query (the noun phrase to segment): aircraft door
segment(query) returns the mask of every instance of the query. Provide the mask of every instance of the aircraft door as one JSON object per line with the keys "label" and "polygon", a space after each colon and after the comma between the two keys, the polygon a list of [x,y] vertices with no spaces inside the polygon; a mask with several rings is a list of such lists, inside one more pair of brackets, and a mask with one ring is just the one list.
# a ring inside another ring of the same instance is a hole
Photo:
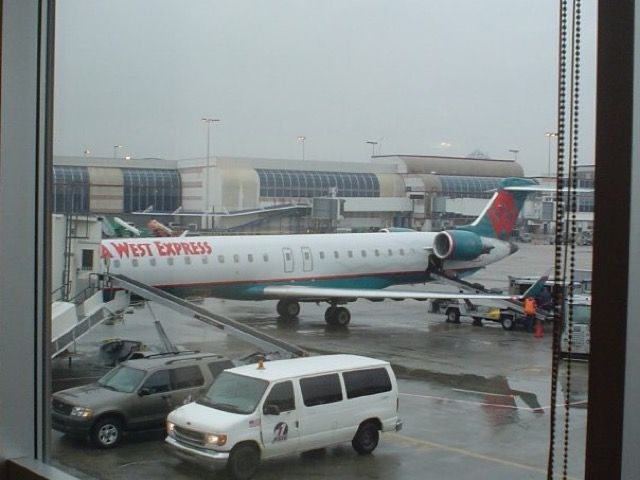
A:
{"label": "aircraft door", "polygon": [[308,247],[301,247],[302,256],[303,260],[303,271],[308,272],[313,270],[313,259],[311,249]]}
{"label": "aircraft door", "polygon": [[292,273],[294,270],[294,261],[292,249],[287,247],[285,247],[281,250],[283,251],[284,271],[286,273]]}

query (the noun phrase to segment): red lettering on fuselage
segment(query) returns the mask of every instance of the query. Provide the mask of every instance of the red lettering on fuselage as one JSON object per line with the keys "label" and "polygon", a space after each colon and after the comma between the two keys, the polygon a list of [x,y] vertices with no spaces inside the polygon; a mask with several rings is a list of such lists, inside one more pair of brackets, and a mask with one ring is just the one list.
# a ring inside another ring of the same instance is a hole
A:
{"label": "red lettering on fuselage", "polygon": [[[213,250],[208,242],[169,242],[155,241],[152,243],[139,243],[117,242],[110,242],[113,248],[119,258],[154,256],[154,255],[163,256],[202,255],[206,255],[211,254]],[[110,250],[103,245],[101,248],[101,257],[110,259],[113,255]]]}

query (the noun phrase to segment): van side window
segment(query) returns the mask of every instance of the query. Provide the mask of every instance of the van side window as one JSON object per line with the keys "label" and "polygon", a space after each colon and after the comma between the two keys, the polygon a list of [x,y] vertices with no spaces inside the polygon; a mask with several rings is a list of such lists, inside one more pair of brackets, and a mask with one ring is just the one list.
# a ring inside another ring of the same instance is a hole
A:
{"label": "van side window", "polygon": [[295,409],[295,403],[293,385],[291,381],[285,381],[277,384],[272,388],[264,403],[264,406],[271,405],[275,405],[279,408],[280,412],[290,411]]}
{"label": "van side window", "polygon": [[342,400],[342,393],[338,373],[305,378],[300,380],[301,389],[304,403],[307,407],[337,402]]}
{"label": "van side window", "polygon": [[364,396],[376,394],[389,391],[392,389],[390,378],[386,368],[377,368],[375,369],[361,370],[357,371],[345,372],[343,374],[348,399]]}
{"label": "van side window", "polygon": [[174,390],[175,390],[204,385],[204,378],[198,366],[194,365],[195,366],[190,366],[177,368],[170,371],[172,380],[172,385]]}

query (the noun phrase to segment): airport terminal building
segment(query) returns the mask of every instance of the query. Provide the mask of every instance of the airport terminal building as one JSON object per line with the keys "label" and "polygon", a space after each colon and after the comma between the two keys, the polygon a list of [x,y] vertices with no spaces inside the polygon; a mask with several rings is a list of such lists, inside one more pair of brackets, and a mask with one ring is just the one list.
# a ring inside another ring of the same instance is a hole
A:
{"label": "airport terminal building", "polygon": [[430,230],[445,228],[478,215],[502,177],[523,176],[523,168],[513,160],[406,155],[374,156],[370,162],[339,162],[227,157],[222,156],[181,160],[80,157],[54,157],[53,187],[54,213],[117,216],[142,227],[150,218],[194,231],[273,233],[277,232],[362,231],[394,226]]}

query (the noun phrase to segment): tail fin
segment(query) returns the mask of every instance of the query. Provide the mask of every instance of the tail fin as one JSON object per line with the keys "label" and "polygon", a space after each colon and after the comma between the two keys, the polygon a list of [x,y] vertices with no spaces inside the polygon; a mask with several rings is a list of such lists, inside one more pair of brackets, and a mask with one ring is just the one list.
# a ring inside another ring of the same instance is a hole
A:
{"label": "tail fin", "polygon": [[470,231],[484,237],[490,237],[505,240],[509,239],[514,228],[519,214],[529,193],[536,189],[527,189],[527,187],[538,185],[536,181],[531,179],[511,177],[503,179],[500,183],[498,189],[481,214],[473,223],[457,227],[457,229]]}

